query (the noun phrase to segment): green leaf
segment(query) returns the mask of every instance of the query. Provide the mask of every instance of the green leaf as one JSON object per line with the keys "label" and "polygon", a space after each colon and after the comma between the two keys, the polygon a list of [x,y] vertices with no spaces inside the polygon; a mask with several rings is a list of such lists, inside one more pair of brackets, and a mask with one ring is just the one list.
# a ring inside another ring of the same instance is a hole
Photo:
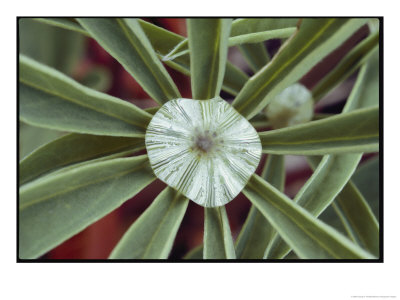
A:
{"label": "green leaf", "polygon": [[264,44],[260,43],[255,43],[257,44],[245,44],[238,46],[238,48],[242,54],[251,70],[254,72],[256,72],[267,64],[270,60],[269,54],[268,54]]}
{"label": "green leaf", "polygon": [[[317,168],[312,175],[303,186],[295,197],[294,201],[303,208],[307,210],[312,216],[317,217],[333,202],[335,198],[347,183],[357,167],[362,155],[360,154],[344,154],[340,155],[327,155],[323,157]],[[265,254],[265,258],[282,258],[290,251],[290,247],[286,244],[278,237],[276,236],[267,249]],[[318,158],[311,159],[314,169],[317,164]]]}
{"label": "green leaf", "polygon": [[[169,54],[176,46],[185,41],[184,37],[147,22],[140,19],[138,21],[156,53],[161,58],[163,58]],[[225,91],[233,95],[237,94],[248,79],[249,76],[229,62],[227,62],[224,80],[222,88]],[[190,60],[189,55],[185,55],[172,60],[165,60],[164,63],[174,69],[187,75],[190,75]],[[90,34],[82,27],[78,25],[79,27],[73,26],[69,26],[67,28],[84,34],[90,36]],[[56,22],[52,20],[52,22],[46,22],[52,25],[66,28],[65,23],[71,25],[69,21]],[[64,18],[56,18],[56,20],[66,19]],[[49,20],[53,18],[45,18]]]}
{"label": "green leaf", "polygon": [[291,27],[295,27],[298,22],[298,18],[241,18],[233,21],[232,24],[231,32],[230,36],[233,37],[246,34],[262,32],[283,29]]}
{"label": "green leaf", "polygon": [[340,208],[350,225],[352,230],[363,247],[367,249],[376,256],[379,256],[379,225],[373,214],[371,209],[364,198],[353,183],[349,182],[341,192],[337,198],[337,202]]}
{"label": "green leaf", "polygon": [[226,212],[225,206],[220,207],[210,208],[205,208],[204,236],[204,240],[203,259],[236,259],[235,251],[228,219]]}
{"label": "green leaf", "polygon": [[25,259],[36,258],[50,250],[104,216],[135,195],[154,180],[155,178],[149,165],[147,155],[130,158],[119,158],[87,165],[31,182],[21,187],[19,191],[19,257]]}
{"label": "green leaf", "polygon": [[30,153],[34,150],[43,145],[53,140],[62,136],[63,134],[62,132],[46,129],[29,125],[23,122],[19,121],[19,130],[18,134],[19,142],[19,159],[20,161]]}
{"label": "green leaf", "polygon": [[[240,232],[236,241],[236,250],[237,258],[244,259],[262,259],[266,248],[276,232],[263,215],[259,212],[257,208],[253,205],[250,209],[248,216]],[[265,180],[281,191],[283,191],[285,178],[284,156],[269,155],[265,164],[262,176]]]}
{"label": "green leaf", "polygon": [[183,258],[184,259],[189,260],[196,259],[200,260],[203,259],[203,246],[202,244],[198,246],[189,251]]}
{"label": "green leaf", "polygon": [[376,217],[379,221],[380,211],[380,205],[379,201],[380,197],[380,189],[382,188],[380,185],[380,164],[379,157],[369,160],[361,165],[354,175],[352,180],[364,197],[372,209]]}
{"label": "green leaf", "polygon": [[344,108],[344,111],[349,111],[361,108],[371,107],[379,105],[379,59],[378,51],[374,51],[374,53],[369,61],[361,67],[355,84]]}
{"label": "green leaf", "polygon": [[232,19],[199,18],[197,19],[187,19],[188,31],[188,36],[190,55],[190,64],[191,82],[193,98],[199,100],[210,99],[219,95],[221,89],[225,71],[225,67],[227,59],[228,41]]}
{"label": "green leaf", "polygon": [[317,63],[333,50],[339,46],[354,32],[367,21],[364,19],[351,19],[345,18],[335,19],[323,18],[325,19],[311,18],[307,18],[302,21],[299,31],[294,35],[283,45],[278,53],[268,65],[257,73],[248,81],[234,100],[233,105],[241,114],[250,119],[265,107],[269,102],[274,97],[286,87],[297,81],[304,75]]}
{"label": "green leaf", "polygon": [[286,128],[259,133],[263,148],[263,153],[282,154],[309,155],[319,155],[345,153],[374,152],[379,150],[379,107],[373,107],[371,108],[361,109],[327,118],[307,123]]}
{"label": "green leaf", "polygon": [[[318,83],[312,90],[313,98],[315,102],[319,100],[330,91],[347,78],[366,61],[370,58],[373,53],[377,53],[379,42],[379,32],[374,33],[361,42],[344,56],[331,72],[330,72],[321,80]],[[379,73],[379,67],[374,69],[374,75],[378,79]]]}
{"label": "green leaf", "polygon": [[294,250],[299,257],[303,259],[327,259],[331,258],[342,259],[372,259],[374,257],[339,233],[334,229],[314,217],[304,209],[290,199],[260,177],[254,173],[243,192],[250,201],[255,205],[282,237]]}
{"label": "green leaf", "polygon": [[70,76],[76,69],[81,60],[84,58],[86,47],[86,39],[81,34],[58,27],[50,26],[46,24],[37,22],[33,19],[27,18],[21,18],[18,20],[19,24],[19,53],[23,54],[33,59],[56,69]]}
{"label": "green leaf", "polygon": [[94,159],[129,150],[136,151],[144,149],[145,147],[143,139],[137,138],[116,137],[73,134],[69,134],[44,145],[32,153],[21,161],[19,167],[19,185],[23,184],[44,174],[58,169],[67,166],[81,162]]}
{"label": "green leaf", "polygon": [[168,186],[159,195],[146,210],[131,226],[113,250],[110,256],[111,259],[167,259],[172,248],[175,237],[187,208],[189,200]]}
{"label": "green leaf", "polygon": [[288,38],[296,32],[296,27],[290,27],[288,28],[287,28],[272,30],[261,32],[244,34],[235,36],[229,38],[229,42],[228,44],[230,47],[233,46],[245,44],[259,43],[262,42],[272,39],[279,39]]}
{"label": "green leaf", "polygon": [[80,33],[89,37],[90,37],[90,34],[78,23],[72,18],[34,18],[33,20],[46,24],[62,28]]}
{"label": "green leaf", "polygon": [[129,103],[103,93],[98,92],[83,86],[70,78],[51,68],[37,62],[21,54],[19,65],[19,116],[21,120],[29,124],[52,129],[82,133],[102,135],[143,137],[148,123],[151,119],[151,115]]}
{"label": "green leaf", "polygon": [[78,18],[80,23],[103,48],[122,64],[125,68],[151,97],[159,103],[162,104],[169,100],[181,97],[179,91],[166,70],[159,60],[150,43],[137,20],[133,19],[107,18]]}

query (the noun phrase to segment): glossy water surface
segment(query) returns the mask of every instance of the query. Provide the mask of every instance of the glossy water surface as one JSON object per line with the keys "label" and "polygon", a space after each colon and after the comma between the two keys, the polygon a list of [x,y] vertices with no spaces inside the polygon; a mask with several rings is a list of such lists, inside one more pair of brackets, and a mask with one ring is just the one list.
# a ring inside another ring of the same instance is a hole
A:
{"label": "glossy water surface", "polygon": [[146,147],[151,165],[157,177],[198,204],[207,207],[221,206],[232,200],[243,188],[258,165],[261,155],[261,145],[259,137],[253,126],[225,101],[218,97],[210,100],[175,99],[168,102],[159,109],[150,122],[146,134]]}

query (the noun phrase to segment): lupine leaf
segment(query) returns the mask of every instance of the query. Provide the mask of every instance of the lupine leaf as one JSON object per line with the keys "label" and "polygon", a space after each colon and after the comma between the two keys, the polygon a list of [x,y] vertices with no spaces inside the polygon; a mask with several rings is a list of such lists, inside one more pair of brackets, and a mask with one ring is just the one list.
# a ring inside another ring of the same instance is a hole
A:
{"label": "lupine leaf", "polygon": [[[179,35],[140,19],[138,21],[157,54],[161,59],[166,56],[180,43],[186,39]],[[227,62],[225,75],[222,89],[227,92],[233,95],[237,94],[248,79],[248,76],[242,71],[231,63]],[[174,69],[187,75],[190,75],[190,62],[189,55],[185,55],[172,60],[165,60],[164,63]],[[66,18],[50,18],[45,19],[51,19],[47,24],[70,29],[84,34],[88,36],[92,36],[85,29],[78,24],[78,26],[71,25],[70,20],[61,20]],[[60,20],[59,22],[55,20]]]}
{"label": "lupine leaf", "polygon": [[[274,235],[275,231],[263,215],[259,212],[257,208],[253,205],[250,209],[248,216],[240,232],[236,241],[236,250],[237,258],[246,259],[259,259],[263,258],[265,250],[268,244]],[[265,164],[262,176],[265,180],[281,191],[283,191],[285,178],[284,160],[284,156],[269,155]]]}
{"label": "lupine leaf", "polygon": [[180,93],[166,70],[158,58],[140,25],[136,19],[102,18],[78,18],[79,22],[104,49],[120,62],[123,67],[130,73],[148,94],[161,105],[171,99],[180,98]]}
{"label": "lupine leaf", "polygon": [[222,207],[209,208],[205,208],[205,212],[204,233],[204,240],[203,259],[236,259],[235,251],[228,219],[225,207],[221,206]]}
{"label": "lupine leaf", "polygon": [[146,155],[130,158],[121,158],[90,164],[61,173],[55,176],[48,176],[25,185],[19,189],[19,257],[25,259],[37,258],[107,214],[135,195],[155,179]]}
{"label": "lupine leaf", "polygon": [[262,32],[283,29],[291,27],[295,27],[298,22],[298,18],[241,18],[233,21],[232,24],[231,32],[230,36],[233,37],[246,34]]}
{"label": "lupine leaf", "polygon": [[90,160],[128,150],[137,151],[145,148],[144,140],[139,138],[131,138],[73,134],[69,134],[44,145],[26,157],[20,162],[19,169],[19,184],[22,184],[44,174],[72,164]]}
{"label": "lupine leaf", "polygon": [[260,211],[265,216],[280,235],[294,250],[299,257],[303,259],[324,259],[328,258],[345,259],[372,259],[374,257],[339,233],[334,229],[314,217],[304,209],[290,199],[260,177],[254,173],[243,192],[246,196]]}
{"label": "lupine leaf", "polygon": [[353,183],[349,182],[341,192],[337,198],[337,202],[350,225],[357,238],[363,247],[367,249],[376,256],[379,256],[379,225],[373,214],[371,209],[364,198]]}
{"label": "lupine leaf", "polygon": [[[172,60],[169,59],[165,60],[165,57],[179,45],[185,41],[184,37],[171,32],[147,22],[139,19],[139,22],[147,36],[153,47],[165,64],[187,75],[190,75],[190,59],[188,54],[180,56]],[[231,63],[227,61],[226,69],[223,81],[222,89],[227,92],[236,95],[248,79],[248,76],[242,71]]]}
{"label": "lupine leaf", "polygon": [[299,31],[290,38],[281,48],[279,52],[269,64],[253,76],[246,84],[234,100],[233,105],[241,114],[250,119],[268,104],[270,100],[286,87],[297,81],[313,67],[317,63],[328,54],[343,43],[348,37],[367,21],[364,19],[350,19],[346,18],[338,19],[323,19],[307,18],[302,21]]}
{"label": "lupine leaf", "polygon": [[195,259],[199,259],[199,260],[203,259],[203,244],[202,244],[198,246],[189,251],[183,258],[188,260]]}
{"label": "lupine leaf", "polygon": [[357,110],[347,113],[334,116],[328,118],[286,128],[259,133],[263,148],[263,153],[282,154],[309,155],[319,155],[345,153],[371,152],[378,151],[379,145],[379,107],[373,107],[371,108]]}
{"label": "lupine leaf", "polygon": [[39,62],[56,69],[65,74],[70,75],[75,71],[84,55],[86,49],[85,38],[79,33],[37,22],[33,19],[29,18],[20,18],[18,21],[19,25],[18,29],[19,53],[27,56]]}
{"label": "lupine leaf", "polygon": [[64,134],[61,132],[52,130],[38,127],[29,125],[23,122],[19,121],[18,135],[19,141],[19,161],[20,161],[33,151],[39,147],[49,142],[62,136]]}
{"label": "lupine leaf", "polygon": [[[362,155],[360,154],[344,154],[340,155],[326,155],[319,164],[317,168],[312,175],[303,186],[295,197],[294,202],[295,202],[315,217],[318,217],[333,201],[346,184],[357,167]],[[275,236],[273,241],[269,246],[265,254],[265,258],[282,258],[292,249],[277,236]]]}
{"label": "lupine leaf", "polygon": [[113,250],[110,256],[111,259],[167,259],[172,248],[175,237],[187,208],[189,200],[168,186],[159,195],[146,210],[131,226]]}
{"label": "lupine leaf", "polygon": [[[318,101],[320,99],[331,90],[341,82],[345,80],[349,76],[366,61],[370,58],[372,54],[378,50],[379,38],[379,32],[371,35],[361,42],[359,44],[346,54],[332,71],[327,74],[312,90],[313,97],[314,101]],[[374,74],[379,75],[379,72],[375,72],[380,69],[376,67]]]}
{"label": "lupine leaf", "polygon": [[269,55],[263,43],[256,43],[254,44],[247,44],[239,45],[238,48],[242,54],[246,61],[249,66],[253,72],[256,72],[268,63],[270,59]]}
{"label": "lupine leaf", "polygon": [[374,213],[375,217],[379,220],[380,212],[380,206],[379,202],[380,196],[380,189],[383,187],[380,187],[380,164],[379,157],[376,157],[362,164],[359,168],[355,173],[352,179],[353,182],[357,187],[370,206]]}
{"label": "lupine leaf", "polygon": [[90,37],[90,35],[80,24],[75,22],[72,18],[33,18],[33,20],[41,22],[50,25],[66,29],[73,31],[75,31]]}
{"label": "lupine leaf", "polygon": [[199,19],[187,19],[188,29],[188,36],[190,55],[190,66],[192,93],[194,99],[202,100],[214,98],[219,95],[222,86],[227,58],[228,42],[229,33],[232,19],[197,18]]}
{"label": "lupine leaf", "polygon": [[65,131],[102,135],[144,137],[146,126],[151,119],[151,115],[129,103],[103,93],[85,87],[56,70],[39,63],[21,54],[19,64],[19,116],[22,121],[36,126]]}

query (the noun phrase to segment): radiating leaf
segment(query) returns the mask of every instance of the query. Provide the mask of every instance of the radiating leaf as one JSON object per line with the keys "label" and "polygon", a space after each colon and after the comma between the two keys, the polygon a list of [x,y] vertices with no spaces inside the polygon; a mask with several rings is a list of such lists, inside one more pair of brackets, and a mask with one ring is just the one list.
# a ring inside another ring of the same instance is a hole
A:
{"label": "radiating leaf", "polygon": [[81,34],[58,27],[50,26],[47,24],[36,22],[35,19],[25,18],[21,18],[18,20],[19,24],[19,30],[18,34],[19,40],[19,53],[27,56],[33,59],[68,75],[70,75],[77,69],[80,60],[84,58],[84,53],[86,49],[86,40]]}
{"label": "radiating leaf", "polygon": [[380,202],[379,204],[380,196],[380,191],[383,187],[380,186],[380,164],[379,157],[375,157],[362,164],[353,176],[352,180],[364,197],[370,206],[374,213],[375,217],[379,220],[380,214]]}
{"label": "radiating leaf", "polygon": [[[150,23],[140,19],[138,21],[158,56],[162,58],[166,56],[180,43],[186,39],[179,35]],[[227,62],[225,75],[222,89],[227,92],[233,95],[236,95],[247,80],[249,76],[229,62]],[[185,55],[172,60],[163,61],[169,66],[174,69],[187,75],[190,75],[189,67],[190,63],[189,55]],[[69,26],[72,24],[67,20],[62,20],[61,22],[57,22],[52,18],[45,18],[53,20],[47,23],[55,26],[67,28],[65,24],[69,24],[68,29],[85,34],[89,36],[91,34],[78,24],[79,27],[73,26]],[[55,18],[58,20],[67,18]]]}
{"label": "radiating leaf", "polygon": [[37,258],[107,214],[135,195],[146,186],[152,182],[155,178],[149,165],[147,155],[130,158],[121,158],[90,164],[61,173],[55,176],[47,177],[29,183],[20,188],[19,193],[19,257],[25,259]]}
{"label": "radiating leaf", "polygon": [[373,214],[371,209],[364,198],[353,183],[349,182],[341,192],[337,198],[337,202],[350,225],[357,238],[363,247],[367,249],[376,256],[379,256],[379,225]]}
{"label": "radiating leaf", "polygon": [[27,124],[23,122],[19,121],[19,130],[18,134],[19,142],[19,162],[30,153],[34,150],[43,145],[53,140],[62,136],[64,134],[61,132],[52,130],[33,126]]}
{"label": "radiating leaf", "polygon": [[180,93],[166,70],[157,57],[150,43],[137,20],[133,19],[107,18],[77,18],[80,23],[103,48],[122,64],[124,67],[135,79],[150,96],[160,104],[164,103],[171,99],[180,98]]}
{"label": "radiating leaf", "polygon": [[231,19],[197,18],[195,19],[187,19],[190,56],[190,66],[192,93],[194,99],[202,100],[214,98],[219,95],[221,89],[224,76],[227,57],[228,43],[228,39],[230,31]]}
{"label": "radiating leaf", "polygon": [[372,107],[330,117],[322,120],[314,121],[308,123],[286,128],[259,133],[263,148],[263,153],[280,154],[311,155],[320,155],[329,154],[348,153],[371,152],[378,151],[379,147],[379,107]]}
{"label": "radiating leaf", "polygon": [[379,83],[379,60],[378,51],[374,51],[372,56],[367,63],[362,66],[360,70],[355,84],[344,108],[344,111],[349,111],[361,108],[371,107],[379,105],[379,92],[380,88]]}
{"label": "radiating leaf", "polygon": [[144,139],[136,138],[102,136],[73,134],[69,134],[44,145],[32,153],[21,161],[19,167],[19,184],[22,184],[44,174],[72,164],[94,159],[129,150],[133,151],[137,151],[145,148]]}
{"label": "radiating leaf", "polygon": [[203,259],[203,246],[202,244],[198,246],[189,251],[183,258],[184,259],[189,260],[193,259],[192,260],[196,259],[201,260]]}
{"label": "radiating leaf", "polygon": [[231,32],[230,36],[233,37],[246,34],[262,32],[283,29],[291,27],[295,27],[298,22],[298,18],[240,18],[233,21],[232,24]]}
{"label": "radiating leaf", "polygon": [[336,19],[328,19],[307,18],[302,20],[300,30],[282,46],[279,52],[269,64],[253,76],[246,84],[234,100],[233,105],[241,114],[250,119],[266,106],[271,99],[289,85],[297,81],[313,67],[317,63],[333,50],[339,46],[354,32],[367,21],[359,18],[353,19],[344,18]]}
{"label": "radiating leaf", "polygon": [[29,124],[52,129],[82,133],[102,135],[124,136],[139,137],[144,136],[146,126],[151,119],[151,115],[129,103],[103,93],[98,92],[83,86],[70,78],[51,68],[37,62],[21,54],[19,64],[19,116],[21,120]]}
{"label": "radiating leaf", "polygon": [[229,38],[228,46],[233,46],[245,44],[249,44],[258,43],[273,39],[281,39],[288,38],[296,32],[296,27],[290,27],[288,28],[278,29],[265,31],[261,32],[251,33],[234,36]]}
{"label": "radiating leaf", "polygon": [[175,237],[187,208],[189,200],[168,186],[159,195],[146,210],[131,226],[113,250],[110,256],[111,259],[167,259],[172,248]]}
{"label": "radiating leaf", "polygon": [[204,240],[203,259],[236,259],[235,251],[228,219],[225,207],[221,206],[222,207],[209,208],[205,208],[204,236]]}
{"label": "radiating leaf", "polygon": [[[250,209],[248,216],[240,232],[236,241],[236,250],[237,258],[244,259],[259,259],[263,258],[265,250],[268,244],[274,235],[275,231],[263,215],[259,212],[257,208],[253,205]],[[285,179],[284,156],[269,155],[265,164],[262,176],[265,180],[281,191],[283,191]]]}
{"label": "radiating leaf", "polygon": [[[348,77],[357,69],[370,58],[373,53],[377,53],[379,41],[379,32],[371,35],[362,41],[345,55],[335,67],[332,71],[331,71],[319,81],[317,85],[312,89],[313,98],[316,102],[319,100],[325,95]],[[377,79],[379,75],[379,68],[374,69],[374,75]]]}
{"label": "radiating leaf", "polygon": [[253,44],[247,44],[239,45],[238,48],[242,54],[251,70],[254,72],[256,72],[264,66],[270,61],[270,57],[263,43],[257,43]]}
{"label": "radiating leaf", "polygon": [[375,258],[332,228],[314,217],[304,209],[302,208],[257,175],[254,173],[243,192],[246,196],[260,211],[269,221],[283,238],[294,250],[299,257],[304,259],[324,259],[328,258],[345,259],[370,259]]}
{"label": "radiating leaf", "polygon": [[[142,20],[139,20],[139,22],[156,52],[163,60],[163,62],[172,68],[187,75],[190,75],[190,58],[188,54],[180,56],[173,60],[164,60],[164,58],[180,44],[185,41],[184,37]],[[223,81],[222,89],[227,92],[236,95],[248,79],[249,76],[229,62],[227,62],[226,69]]]}
{"label": "radiating leaf", "polygon": [[[346,184],[357,167],[362,155],[360,154],[343,154],[339,155],[326,155],[321,161],[311,177],[310,177],[297,194],[293,201],[308,211],[312,216],[317,217],[333,202],[336,197]],[[277,236],[275,236],[265,253],[265,258],[282,258],[292,249]],[[316,168],[318,159],[313,160],[313,164]]]}
{"label": "radiating leaf", "polygon": [[60,18],[56,17],[58,18],[34,18],[33,20],[44,23],[50,25],[66,29],[80,33],[90,37],[90,34],[78,23],[72,18]]}

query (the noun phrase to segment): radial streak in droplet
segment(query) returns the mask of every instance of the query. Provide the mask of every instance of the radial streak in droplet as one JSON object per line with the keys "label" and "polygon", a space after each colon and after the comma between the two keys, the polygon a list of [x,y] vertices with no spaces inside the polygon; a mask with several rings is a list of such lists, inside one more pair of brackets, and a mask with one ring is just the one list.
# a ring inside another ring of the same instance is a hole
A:
{"label": "radial streak in droplet", "polygon": [[243,188],[258,165],[261,155],[261,144],[258,134],[248,121],[237,112],[225,101],[218,97],[210,100],[175,99],[168,102],[158,110],[149,124],[146,134],[146,146],[150,162],[156,176],[170,186],[178,190],[190,199],[203,206],[210,207],[221,206],[232,200]]}

